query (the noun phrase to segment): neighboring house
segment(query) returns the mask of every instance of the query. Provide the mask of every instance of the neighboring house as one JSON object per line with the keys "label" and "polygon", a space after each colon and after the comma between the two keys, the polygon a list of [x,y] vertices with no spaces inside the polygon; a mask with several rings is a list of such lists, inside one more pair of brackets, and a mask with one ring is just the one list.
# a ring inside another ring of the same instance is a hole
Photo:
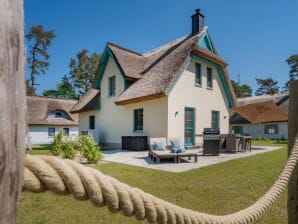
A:
{"label": "neighboring house", "polygon": [[[230,131],[236,133],[242,133],[240,134],[246,133],[250,134],[255,139],[261,138],[276,139],[288,139],[288,126],[287,121],[274,121],[266,123],[256,124],[252,124],[246,119],[237,113],[232,112],[230,119]],[[237,100],[239,106],[247,105],[250,104],[263,103],[271,101],[275,102],[278,107],[288,114],[289,94],[285,92],[285,94],[268,95],[262,96],[256,96],[244,98],[241,98]]]}
{"label": "neighboring house", "polygon": [[55,134],[56,134],[61,130],[63,130],[64,135],[69,136],[78,135],[78,114],[70,114],[69,111],[78,101],[76,100],[60,99],[44,97],[32,96],[27,96],[27,109],[28,113],[27,117],[28,129],[29,141],[33,144],[47,144],[52,143]]}
{"label": "neighboring house", "polygon": [[86,93],[82,98],[72,109],[71,113],[79,113],[80,122],[79,129],[81,133],[92,133],[97,142],[106,146],[116,148],[121,148],[122,136],[173,137],[180,137],[185,145],[189,146],[198,144],[195,134],[202,134],[204,128],[219,127],[222,133],[229,133],[229,109],[235,105],[236,100],[226,68],[227,64],[218,54],[206,26],[204,26],[204,17],[197,9],[192,18],[192,33],[160,47],[143,54],[138,53],[111,43],[107,43],[99,64],[93,89]]}

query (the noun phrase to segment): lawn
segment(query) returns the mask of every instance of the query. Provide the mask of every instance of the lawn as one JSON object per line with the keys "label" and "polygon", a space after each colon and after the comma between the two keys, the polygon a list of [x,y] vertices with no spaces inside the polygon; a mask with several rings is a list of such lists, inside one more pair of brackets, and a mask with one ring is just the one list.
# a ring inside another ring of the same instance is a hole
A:
{"label": "lawn", "polygon": [[[163,199],[184,207],[199,211],[222,215],[237,211],[244,208],[253,203],[269,189],[275,181],[279,174],[287,157],[286,145],[283,149],[227,162],[182,173],[172,173],[148,169],[113,163],[106,163],[93,166],[104,173],[114,177],[132,186],[140,188],[145,191]],[[21,196],[18,213],[18,223],[57,223],[61,224],[72,223],[86,223],[90,224],[101,223],[140,223],[133,218],[124,217],[121,213],[112,214],[105,208],[97,208],[87,201],[81,202],[76,200],[69,196],[58,196],[48,192],[39,194],[24,192]],[[284,192],[277,202],[265,216],[260,219],[257,223],[270,223],[275,224],[287,223],[286,202],[286,192]]]}
{"label": "lawn", "polygon": [[31,150],[27,150],[26,153],[33,155],[52,155],[51,151],[52,147],[52,144],[37,144],[33,145]]}

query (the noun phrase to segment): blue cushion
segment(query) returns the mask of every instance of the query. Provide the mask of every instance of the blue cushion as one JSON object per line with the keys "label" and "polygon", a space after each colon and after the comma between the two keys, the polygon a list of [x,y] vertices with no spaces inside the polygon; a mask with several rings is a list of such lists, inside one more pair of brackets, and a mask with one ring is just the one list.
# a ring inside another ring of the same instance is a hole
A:
{"label": "blue cushion", "polygon": [[154,145],[154,150],[158,151],[162,151],[166,150],[166,143],[163,141],[159,141],[161,142],[154,142],[153,147]]}
{"label": "blue cushion", "polygon": [[181,153],[185,152],[185,149],[183,148],[172,148],[171,151],[171,153]]}
{"label": "blue cushion", "polygon": [[183,149],[184,148],[179,138],[174,139],[170,140],[170,141],[172,148]]}

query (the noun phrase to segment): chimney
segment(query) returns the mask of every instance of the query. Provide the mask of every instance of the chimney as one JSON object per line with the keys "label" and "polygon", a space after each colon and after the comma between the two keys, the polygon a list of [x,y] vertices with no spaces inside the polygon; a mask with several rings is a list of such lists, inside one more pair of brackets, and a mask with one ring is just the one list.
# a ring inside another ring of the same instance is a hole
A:
{"label": "chimney", "polygon": [[200,9],[196,9],[195,12],[195,14],[191,16],[192,18],[192,34],[195,34],[201,31],[204,26],[204,15],[200,13]]}

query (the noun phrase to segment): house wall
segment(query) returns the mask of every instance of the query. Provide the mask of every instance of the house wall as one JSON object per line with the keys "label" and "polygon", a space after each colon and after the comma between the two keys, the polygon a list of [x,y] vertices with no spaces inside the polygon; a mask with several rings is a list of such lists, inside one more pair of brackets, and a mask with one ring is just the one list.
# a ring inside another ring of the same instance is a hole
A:
{"label": "house wall", "polygon": [[[89,112],[81,113],[79,114],[80,124],[80,131],[89,130],[89,115],[95,115],[95,130],[89,131],[94,134],[94,138],[97,143],[102,144],[108,147],[121,148],[121,136],[140,136],[145,135],[149,137],[158,137],[167,135],[167,98],[164,98],[121,106],[117,106],[115,102],[120,94],[124,91],[125,86],[124,83],[124,79],[113,59],[109,58],[100,86],[101,90],[101,109]],[[134,109],[139,109],[143,107],[143,118],[144,116],[143,124],[144,128],[143,132],[134,132]],[[109,77],[116,75],[116,92],[115,96],[108,96],[108,83]]]}
{"label": "house wall", "polygon": [[[219,124],[221,133],[228,133],[229,129],[229,110],[228,101],[226,96],[218,73],[216,67],[196,59],[191,59],[191,60],[185,71],[181,75],[169,95],[168,102],[168,137],[180,137],[184,139],[184,111],[185,107],[195,108],[195,134],[202,134],[204,128],[211,128],[211,116],[212,110],[220,111],[219,120]],[[202,84],[201,86],[195,85],[195,62],[201,63]],[[209,89],[207,86],[207,66],[213,69],[213,88]],[[195,138],[196,140],[196,144],[202,144],[202,139]]]}
{"label": "house wall", "polygon": [[51,127],[55,128],[55,134],[60,133],[58,132],[64,128],[69,128],[69,134],[70,136],[75,135],[77,136],[78,134],[78,127],[70,126],[43,126],[33,125],[29,125],[29,129],[28,132],[31,143],[32,144],[50,144],[52,143],[54,138],[50,136],[48,136],[48,128]]}
{"label": "house wall", "polygon": [[[288,137],[288,127],[287,122],[279,122],[275,123],[257,124],[247,124],[231,125],[230,130],[231,133],[232,131],[232,127],[235,126],[242,126],[243,128],[243,133],[246,133],[251,135],[254,139],[258,139],[259,137],[259,133],[261,133],[260,137],[262,138],[266,138],[274,140],[275,139],[287,139]],[[274,124],[278,125],[278,133],[276,134],[265,134],[264,131],[264,126],[268,124]]]}

